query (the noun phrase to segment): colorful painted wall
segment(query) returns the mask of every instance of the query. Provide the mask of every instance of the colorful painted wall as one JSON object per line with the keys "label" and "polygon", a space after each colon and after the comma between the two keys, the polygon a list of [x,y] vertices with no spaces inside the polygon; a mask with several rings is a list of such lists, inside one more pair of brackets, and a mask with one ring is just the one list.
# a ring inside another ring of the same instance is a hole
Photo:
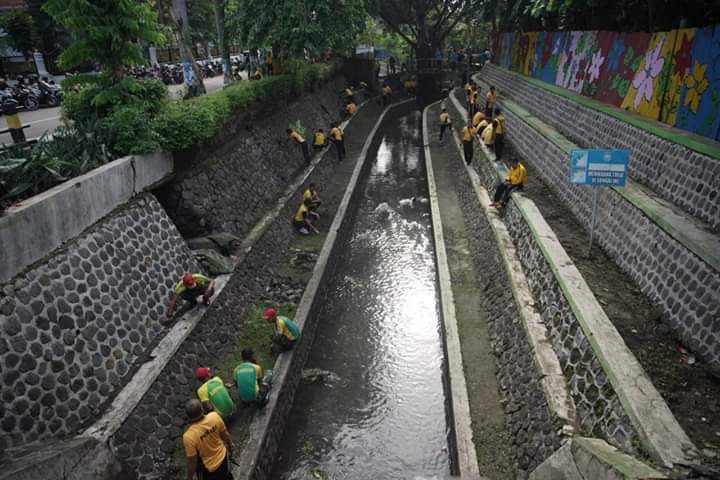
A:
{"label": "colorful painted wall", "polygon": [[498,35],[495,40],[492,62],[523,74],[665,123],[716,140],[720,140],[720,24],[713,27],[685,29],[654,33],[637,32],[629,33],[597,31],[507,33]]}

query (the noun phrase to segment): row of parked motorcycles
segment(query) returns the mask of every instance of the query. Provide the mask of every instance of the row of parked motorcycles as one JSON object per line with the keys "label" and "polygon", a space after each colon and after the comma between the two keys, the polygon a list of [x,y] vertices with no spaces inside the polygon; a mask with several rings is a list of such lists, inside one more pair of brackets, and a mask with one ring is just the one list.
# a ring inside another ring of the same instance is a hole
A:
{"label": "row of parked motorcycles", "polygon": [[[136,67],[128,70],[128,74],[138,78],[157,78],[163,81],[167,85],[180,84],[184,82],[182,62],[175,64],[165,64],[153,67]],[[222,59],[197,60],[196,62],[203,78],[209,78],[221,75],[223,74]],[[231,71],[238,72],[247,68],[247,62],[243,61],[243,57],[235,56],[231,56]]]}
{"label": "row of parked motorcycles", "polygon": [[8,102],[14,103],[19,107],[31,111],[38,110],[41,106],[52,107],[58,107],[62,101],[63,95],[61,88],[53,80],[49,80],[45,78],[39,78],[38,75],[32,74],[26,76],[20,75],[16,77],[15,83],[11,85],[4,79],[0,79],[0,104],[4,104]]}

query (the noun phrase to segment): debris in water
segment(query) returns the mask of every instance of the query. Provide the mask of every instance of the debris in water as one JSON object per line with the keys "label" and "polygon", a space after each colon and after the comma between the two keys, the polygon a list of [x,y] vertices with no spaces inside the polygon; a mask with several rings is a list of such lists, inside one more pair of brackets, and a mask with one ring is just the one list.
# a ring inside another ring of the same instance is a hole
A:
{"label": "debris in water", "polygon": [[338,378],[334,373],[329,371],[316,368],[311,368],[302,370],[302,380],[307,382],[314,383],[327,383],[336,381]]}

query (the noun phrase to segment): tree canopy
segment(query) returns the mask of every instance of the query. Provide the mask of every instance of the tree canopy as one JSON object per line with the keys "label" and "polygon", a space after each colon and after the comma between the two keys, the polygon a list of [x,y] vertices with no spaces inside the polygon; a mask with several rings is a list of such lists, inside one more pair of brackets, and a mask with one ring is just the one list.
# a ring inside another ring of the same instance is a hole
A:
{"label": "tree canopy", "polygon": [[40,40],[34,19],[29,13],[23,11],[15,10],[0,18],[0,26],[4,29],[8,36],[8,44],[26,56],[30,54],[40,44]]}

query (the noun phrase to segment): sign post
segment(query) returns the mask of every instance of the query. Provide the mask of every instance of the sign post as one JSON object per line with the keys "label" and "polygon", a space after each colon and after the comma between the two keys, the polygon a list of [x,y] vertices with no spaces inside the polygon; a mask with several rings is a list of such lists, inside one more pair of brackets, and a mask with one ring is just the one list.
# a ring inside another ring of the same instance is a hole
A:
{"label": "sign post", "polygon": [[629,150],[605,150],[591,149],[589,150],[575,150],[571,151],[569,180],[571,184],[588,185],[593,186],[593,200],[590,230],[590,238],[587,257],[590,256],[593,243],[597,212],[597,198],[598,194],[597,187],[624,187],[627,175],[627,168],[629,157]]}

